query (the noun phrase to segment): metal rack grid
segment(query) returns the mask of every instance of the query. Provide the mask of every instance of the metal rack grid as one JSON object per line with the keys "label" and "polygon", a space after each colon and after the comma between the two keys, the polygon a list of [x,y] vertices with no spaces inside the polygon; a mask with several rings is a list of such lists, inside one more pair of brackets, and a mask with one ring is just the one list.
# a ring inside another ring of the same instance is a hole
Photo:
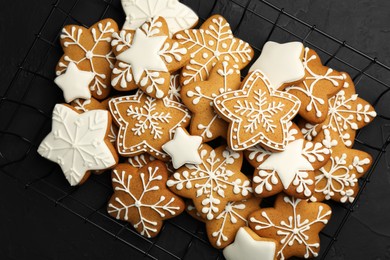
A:
{"label": "metal rack grid", "polygon": [[[207,240],[203,224],[184,214],[176,218],[166,221],[161,233],[155,239],[146,239],[133,230],[130,225],[112,218],[106,212],[106,202],[112,192],[109,174],[93,175],[87,183],[79,187],[70,187],[64,178],[59,167],[39,157],[36,150],[43,137],[50,131],[51,111],[55,104],[63,100],[60,91],[53,83],[55,66],[62,53],[58,40],[62,27],[67,24],[78,24],[88,27],[98,20],[109,17],[114,18],[120,25],[125,19],[119,0],[53,0],[51,10],[45,20],[21,63],[15,69],[15,73],[11,82],[8,86],[0,88],[0,119],[5,123],[0,125],[0,172],[8,175],[26,188],[34,191],[53,202],[53,205],[62,207],[81,218],[85,222],[93,225],[129,246],[134,254],[153,259],[223,259],[221,252],[211,247]],[[233,33],[251,44],[257,55],[267,40],[284,41],[298,40],[318,51],[325,64],[351,74],[360,96],[372,103],[378,112],[378,116],[371,125],[358,132],[355,147],[373,154],[374,162],[370,170],[360,182],[361,188],[353,204],[342,205],[330,202],[334,213],[331,221],[321,234],[321,250],[319,259],[325,259],[328,253],[358,202],[371,177],[390,142],[390,131],[385,130],[389,128],[390,112],[386,104],[390,99],[390,68],[374,58],[369,56],[350,46],[346,42],[333,37],[305,22],[264,0],[202,0],[194,1],[188,0],[183,2],[195,10],[203,21],[212,14],[217,13],[224,15],[231,24]],[[173,234],[181,239],[172,239]]]}

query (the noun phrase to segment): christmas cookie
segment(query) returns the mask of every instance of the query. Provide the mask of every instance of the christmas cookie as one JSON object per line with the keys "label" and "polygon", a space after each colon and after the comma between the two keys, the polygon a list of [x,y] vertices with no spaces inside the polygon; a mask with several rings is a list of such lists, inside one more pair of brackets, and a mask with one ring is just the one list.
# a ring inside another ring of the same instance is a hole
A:
{"label": "christmas cookie", "polygon": [[319,141],[325,138],[324,133],[324,129],[328,129],[332,138],[337,140],[339,138],[344,145],[348,147],[352,147],[355,138],[356,130],[361,128],[368,124],[376,117],[376,113],[373,107],[366,101],[358,97],[356,93],[354,83],[348,74],[346,74],[346,84],[343,84],[343,88],[334,96],[328,100],[328,105],[329,109],[325,121],[318,124],[313,124],[309,123],[304,120],[300,120],[298,124],[301,128],[302,132],[305,136],[306,139],[311,140],[317,136]]}
{"label": "christmas cookie", "polygon": [[[60,37],[62,46],[64,53],[57,66],[56,71],[57,77],[55,81],[63,90],[66,102],[70,102],[77,98],[89,99],[91,95],[95,98],[101,100],[107,97],[110,91],[111,71],[115,62],[115,58],[112,52],[111,47],[112,34],[118,31],[118,27],[115,21],[111,19],[105,19],[92,26],[88,29],[81,26],[73,25],[68,25],[63,28],[62,33]],[[90,94],[86,91],[90,91]]]}
{"label": "christmas cookie", "polygon": [[288,195],[298,198],[309,198],[313,195],[314,189],[314,172],[328,162],[330,155],[330,150],[322,145],[322,143],[306,141],[297,126],[290,122],[290,125],[287,138],[288,141],[284,151],[278,152],[271,152],[264,149],[259,145],[249,148],[245,153],[251,165],[256,168],[254,173],[253,182],[254,195],[261,197],[268,197],[284,191]]}
{"label": "christmas cookie", "polygon": [[171,73],[179,69],[186,63],[189,58],[188,50],[178,41],[169,38],[169,31],[165,20],[161,17],[156,17],[145,23],[135,30],[123,30],[119,33],[113,33],[112,49],[116,56],[117,61],[112,72],[112,86],[119,91],[126,91],[139,88],[152,97],[157,98],[162,98],[168,95]]}
{"label": "christmas cookie", "polygon": [[174,130],[178,127],[186,127],[190,121],[190,115],[188,110],[181,104],[168,99],[169,98],[157,99],[153,98],[147,95],[143,92],[139,90],[136,94],[129,96],[124,96],[111,99],[109,103],[110,110],[114,118],[116,123],[119,127],[119,131],[117,141],[117,146],[119,154],[126,157],[130,157],[141,154],[145,152],[161,160],[168,161],[169,157],[162,149],[162,145],[171,140],[173,137]]}
{"label": "christmas cookie", "polygon": [[223,254],[226,260],[243,260],[241,259],[250,260],[276,260],[276,246],[277,242],[274,240],[260,237],[252,230],[248,227],[241,227],[238,231],[235,237],[234,243],[228,246],[223,250]]}
{"label": "christmas cookie", "polygon": [[133,167],[127,164],[119,164],[112,172],[112,181],[114,193],[109,201],[107,209],[108,213],[114,217],[131,223],[138,232],[142,235],[149,238],[154,237],[158,234],[161,229],[164,220],[177,216],[183,212],[185,205],[183,200],[168,190],[165,185],[167,178],[167,170],[163,162],[157,160],[151,162],[139,169]]}
{"label": "christmas cookie", "polygon": [[203,144],[200,149],[200,155],[203,163],[196,165],[188,164],[180,168],[171,176],[167,182],[167,186],[175,193],[181,196],[192,199],[196,208],[203,218],[211,220],[218,216],[224,209],[229,201],[240,201],[244,199],[248,199],[251,195],[252,190],[250,181],[241,171],[243,157],[241,153],[233,151],[227,147],[221,146],[213,150],[210,146]]}
{"label": "christmas cookie", "polygon": [[331,210],[328,205],[321,203],[314,203],[280,194],[277,198],[273,208],[269,208],[261,209],[249,215],[249,227],[260,236],[277,240],[277,259],[287,259],[293,256],[304,258],[310,258],[318,256],[320,249],[320,244],[319,233],[325,226],[328,222],[331,216]]}
{"label": "christmas cookie", "polygon": [[[156,158],[149,154],[145,153],[142,154],[127,158],[127,161],[132,167],[137,168],[141,168],[150,162],[157,160]],[[172,175],[175,171],[175,170],[170,162],[165,162],[166,167],[169,175]]]}
{"label": "christmas cookie", "polygon": [[322,65],[321,59],[315,51],[306,47],[303,60],[303,64],[305,69],[305,75],[302,82],[293,85],[286,88],[286,91],[298,97],[301,102],[301,105],[299,115],[309,122],[314,123],[322,123],[326,118],[328,113],[329,107],[327,100],[341,90],[341,89],[345,83],[346,75],[330,68]]}
{"label": "christmas cookie", "polygon": [[261,71],[257,70],[248,75],[244,80],[239,90],[227,92],[218,96],[214,100],[214,107],[217,113],[225,120],[229,122],[229,128],[227,136],[227,141],[232,150],[244,150],[259,144],[272,150],[279,151],[283,151],[287,144],[288,125],[297,113],[299,109],[300,101],[293,95],[273,89],[265,75]]}
{"label": "christmas cookie", "polygon": [[176,0],[122,0],[122,5],[126,15],[126,21],[122,29],[130,30],[134,30],[140,27],[143,23],[151,20],[152,18],[161,16],[165,19],[172,34],[182,30],[194,27],[198,23],[198,18],[195,12],[185,5]]}
{"label": "christmas cookie", "polygon": [[54,162],[58,163],[69,183],[73,186],[81,184],[86,181],[90,174],[90,170],[101,170],[110,168],[114,166],[118,163],[118,157],[115,149],[108,139],[108,135],[111,124],[111,116],[109,112],[105,110],[93,110],[81,113],[69,105],[57,104],[54,108],[52,122],[52,130],[41,143],[38,149],[38,153],[42,156]]}
{"label": "christmas cookie", "polygon": [[209,80],[195,82],[184,86],[181,91],[182,101],[193,114],[190,126],[190,133],[194,135],[200,135],[206,143],[220,136],[226,137],[226,130],[228,126],[227,122],[220,118],[220,117],[214,110],[214,105],[213,101],[215,97],[228,91],[237,90],[240,86],[240,72],[236,64],[232,64],[227,61],[218,62],[212,70],[208,79]]}
{"label": "christmas cookie", "polygon": [[270,41],[267,41],[264,45],[260,56],[251,67],[249,71],[251,72],[257,70],[262,71],[268,78],[272,87],[277,90],[281,90],[289,83],[300,81],[305,77],[305,70],[302,61],[304,47],[301,42],[290,42],[282,44]]}
{"label": "christmas cookie", "polygon": [[340,144],[332,148],[332,154],[330,159],[326,165],[315,171],[315,187],[313,196],[310,200],[314,201],[333,200],[343,203],[348,202],[352,203],[359,190],[358,179],[362,177],[372,164],[372,158],[368,153],[353,149],[346,148]]}
{"label": "christmas cookie", "polygon": [[183,30],[174,35],[174,38],[179,40],[179,42],[183,44],[190,54],[190,59],[182,69],[181,78],[182,86],[197,81],[203,81],[207,79],[212,68],[217,62],[226,60],[237,65],[239,69],[243,69],[251,60],[254,53],[249,44],[233,36],[229,23],[220,15],[214,15],[206,20],[199,29]]}
{"label": "christmas cookie", "polygon": [[169,88],[167,97],[172,100],[177,102],[181,102],[181,96],[180,91],[181,93],[180,77],[180,73],[176,72],[177,73],[171,74]]}

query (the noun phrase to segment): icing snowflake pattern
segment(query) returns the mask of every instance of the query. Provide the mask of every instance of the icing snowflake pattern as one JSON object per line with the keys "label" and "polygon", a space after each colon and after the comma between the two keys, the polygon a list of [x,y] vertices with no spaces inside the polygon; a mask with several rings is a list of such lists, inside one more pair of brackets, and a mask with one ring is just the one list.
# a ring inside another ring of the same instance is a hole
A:
{"label": "icing snowflake pattern", "polygon": [[110,78],[111,70],[114,66],[116,60],[111,48],[112,34],[118,30],[116,23],[110,19],[105,19],[92,26],[89,30],[83,27],[74,25],[70,25],[63,28],[60,38],[65,54],[58,63],[56,71],[57,76],[63,74],[66,70],[70,62],[75,63],[79,69],[92,72],[96,75],[89,86],[93,96],[98,99],[104,99],[109,93],[111,87],[110,84]]}
{"label": "icing snowflake pattern", "polygon": [[[277,257],[282,260],[287,259],[294,254],[288,250],[292,247],[297,254],[295,256],[307,258],[318,256],[319,248],[320,247],[319,238],[317,233],[327,224],[331,216],[331,212],[330,207],[325,204],[319,203],[310,203],[303,200],[290,197],[280,194],[275,203],[275,208],[262,209],[254,213],[249,216],[250,227],[260,236],[264,233],[270,237],[279,241],[279,250],[277,253]],[[313,208],[316,214],[311,215],[303,215],[307,208]],[[286,217],[278,223],[272,219],[280,219],[280,216]],[[314,230],[314,236],[310,236],[308,232]],[[282,216],[280,210],[284,210]]]}
{"label": "icing snowflake pattern", "polygon": [[107,209],[109,214],[116,218],[130,222],[140,234],[149,238],[156,236],[161,228],[162,220],[174,217],[180,214],[184,209],[184,202],[178,197],[165,188],[165,183],[163,180],[167,178],[166,174],[161,170],[166,166],[161,162],[155,161],[137,170],[129,170],[129,166],[125,167],[121,165],[112,171],[112,181],[114,189],[114,194],[110,200]]}
{"label": "icing snowflake pattern", "polygon": [[180,74],[174,74],[170,76],[170,82],[168,94],[168,98],[172,100],[180,103],[181,101],[181,97],[180,90],[181,92],[180,78]]}
{"label": "icing snowflake pattern", "polygon": [[217,213],[221,211],[229,201],[235,201],[245,199],[251,196],[252,189],[251,184],[247,177],[240,172],[242,161],[242,154],[233,151],[228,148],[222,146],[214,150],[209,146],[204,144],[200,149],[200,154],[202,159],[202,163],[198,165],[194,165],[188,164],[178,169],[168,181],[167,185],[175,193],[182,196],[192,198],[198,211],[209,220],[213,219]]}
{"label": "icing snowflake pattern", "polygon": [[218,61],[231,60],[241,69],[245,67],[249,63],[253,56],[253,51],[248,43],[234,37],[231,30],[230,26],[222,16],[218,15],[214,15],[204,22],[200,29],[185,30],[177,33],[174,37],[180,41],[188,50],[191,54],[190,60],[182,71],[182,82],[184,86],[192,82],[206,80],[209,76],[211,69]]}

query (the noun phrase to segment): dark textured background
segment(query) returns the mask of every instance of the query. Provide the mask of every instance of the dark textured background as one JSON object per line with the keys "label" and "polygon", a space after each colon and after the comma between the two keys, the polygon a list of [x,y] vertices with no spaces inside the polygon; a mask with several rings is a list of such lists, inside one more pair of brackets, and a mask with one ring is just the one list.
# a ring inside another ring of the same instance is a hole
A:
{"label": "dark textured background", "polygon": [[[91,225],[85,223],[79,218],[60,207],[53,207],[53,203],[34,192],[17,183],[4,174],[0,174],[0,259],[129,259],[138,257],[130,254],[127,246]],[[269,0],[297,17],[342,40],[373,57],[377,57],[384,63],[390,65],[390,1],[380,0],[300,0],[296,1],[280,0]],[[375,172],[371,182],[363,194],[355,211],[350,218],[331,251],[326,259],[364,259],[381,260],[390,259],[390,172],[385,160],[381,160],[378,169],[386,169],[381,172]],[[8,86],[14,74],[15,68],[22,60],[51,7],[52,0],[14,0],[10,1],[0,0],[0,88]]]}

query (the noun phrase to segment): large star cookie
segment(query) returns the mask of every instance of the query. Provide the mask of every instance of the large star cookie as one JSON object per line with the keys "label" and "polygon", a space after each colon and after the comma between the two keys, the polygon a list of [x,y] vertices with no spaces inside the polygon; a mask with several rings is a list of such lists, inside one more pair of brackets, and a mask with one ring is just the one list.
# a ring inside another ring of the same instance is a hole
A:
{"label": "large star cookie", "polygon": [[261,209],[252,213],[248,218],[250,228],[260,236],[277,240],[277,259],[287,259],[293,256],[304,258],[317,257],[320,250],[320,244],[319,233],[329,221],[332,212],[328,205],[321,203],[314,203],[280,194],[277,198],[275,203],[274,208],[269,208]]}
{"label": "large star cookie", "polygon": [[252,190],[250,180],[240,171],[243,160],[243,157],[241,153],[233,151],[225,146],[221,146],[213,150],[210,146],[203,144],[200,149],[202,163],[198,165],[187,164],[179,169],[171,176],[167,182],[167,186],[175,193],[181,196],[192,199],[197,210],[204,218],[211,220],[218,216],[224,209],[229,201],[239,201],[250,197]]}
{"label": "large star cookie", "polygon": [[262,197],[266,197],[274,195],[283,191],[293,197],[306,199],[312,196],[315,188],[314,181],[315,176],[314,172],[328,162],[330,155],[330,150],[319,143],[306,141],[303,136],[298,127],[291,123],[288,133],[288,142],[284,151],[278,152],[271,152],[264,149],[259,145],[250,148],[245,152],[250,164],[256,168],[254,173],[253,182],[254,193],[258,196]]}
{"label": "large star cookie", "polygon": [[189,58],[188,50],[176,40],[170,39],[167,24],[163,17],[156,17],[145,23],[135,30],[122,30],[119,34],[114,32],[113,36],[112,47],[117,59],[112,75],[112,84],[114,88],[120,91],[126,91],[139,88],[152,97],[157,98],[162,98],[168,95],[170,80],[170,73],[179,69],[186,63]]}
{"label": "large star cookie", "polygon": [[183,30],[174,35],[174,38],[179,40],[189,51],[191,58],[183,68],[181,75],[181,84],[186,85],[192,82],[207,80],[212,67],[219,61],[227,60],[237,65],[238,69],[242,69],[249,63],[252,58],[254,53],[249,44],[233,36],[229,23],[220,15],[214,15],[206,20],[199,29]]}
{"label": "large star cookie", "polygon": [[227,141],[232,150],[244,150],[257,144],[264,146],[272,150],[280,151],[284,150],[287,144],[288,124],[298,112],[300,103],[296,97],[288,93],[278,91],[273,89],[268,80],[261,71],[257,70],[248,75],[244,80],[240,90],[227,92],[218,96],[214,100],[214,107],[219,115],[224,119],[230,123],[228,132]]}
{"label": "large star cookie", "polygon": [[119,131],[117,141],[118,153],[123,156],[128,157],[139,155],[145,152],[157,158],[165,161],[169,160],[169,156],[162,150],[162,145],[171,140],[173,136],[174,130],[178,127],[186,127],[190,121],[190,116],[189,112],[184,105],[171,100],[166,97],[162,99],[156,99],[149,96],[139,90],[136,94],[129,96],[124,96],[111,99],[109,103],[110,110],[114,118],[116,123],[119,127]]}
{"label": "large star cookie", "polygon": [[71,107],[67,105],[57,104],[54,108],[52,122],[52,130],[41,143],[38,149],[38,153],[42,156],[54,162],[58,163],[69,183],[73,186],[81,184],[88,179],[91,170],[100,170],[107,169],[116,165],[118,160],[115,149],[108,139],[108,134],[111,124],[111,117],[108,111],[104,110],[93,110],[80,114]]}
{"label": "large star cookie", "polygon": [[114,193],[109,201],[107,209],[108,213],[115,218],[127,221],[132,224],[137,231],[142,235],[149,238],[156,236],[162,228],[163,220],[171,218],[181,214],[184,210],[185,205],[183,200],[167,189],[165,184],[168,176],[165,164],[160,161],[153,161],[139,169],[133,167],[127,164],[119,164],[112,172],[112,184],[114,189]]}
{"label": "large star cookie", "polygon": [[[112,34],[118,31],[118,27],[115,21],[111,19],[105,19],[92,26],[88,29],[81,26],[73,25],[68,25],[63,28],[60,38],[64,54],[58,63],[56,70],[57,76],[70,73],[68,70],[70,64],[75,64],[79,70],[93,73],[93,79],[88,84],[93,97],[100,100],[106,98],[110,91],[111,71],[115,62],[115,58],[112,52],[111,47]],[[75,88],[83,80],[83,85],[87,82],[86,77],[80,76],[74,76],[78,74],[72,73],[75,84]],[[70,102],[69,98],[74,99],[77,93],[68,94],[64,91],[68,102]],[[77,96],[81,98],[89,98],[85,95]],[[73,92],[70,89],[66,91]]]}
{"label": "large star cookie", "polygon": [[213,101],[216,96],[233,90],[237,90],[240,86],[240,72],[237,65],[233,65],[226,61],[223,61],[218,63],[212,70],[209,78],[205,81],[199,81],[183,86],[181,91],[182,101],[193,114],[190,127],[190,133],[194,135],[198,135],[202,137],[205,142],[210,141],[220,136],[226,136],[226,130],[228,126],[227,122],[220,118],[220,117],[214,110],[214,105]]}

